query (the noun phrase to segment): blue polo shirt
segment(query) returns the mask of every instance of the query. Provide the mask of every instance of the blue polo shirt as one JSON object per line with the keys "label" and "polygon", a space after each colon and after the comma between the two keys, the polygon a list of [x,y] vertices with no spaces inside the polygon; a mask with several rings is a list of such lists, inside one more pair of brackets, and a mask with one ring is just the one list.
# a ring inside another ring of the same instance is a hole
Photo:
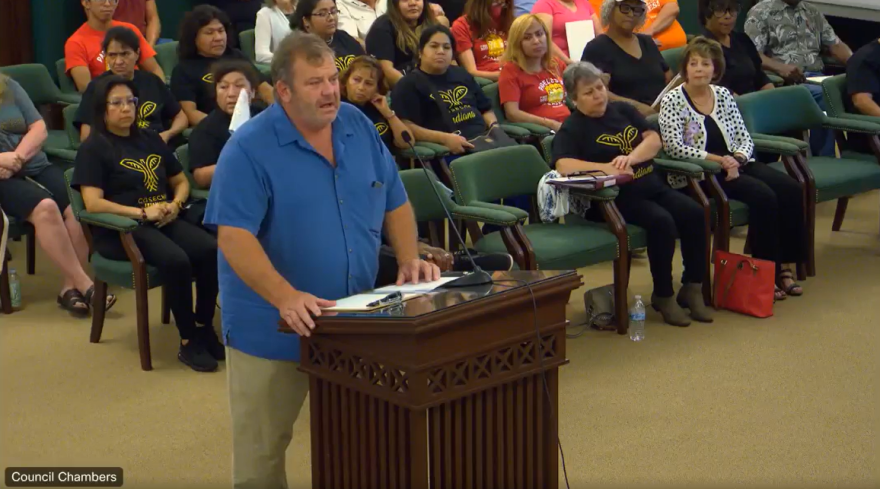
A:
{"label": "blue polo shirt", "polygon": [[[354,106],[343,103],[332,126],[332,139],[336,168],[316,152],[293,125],[280,105],[274,104],[236,131],[221,153],[213,179],[204,222],[213,226],[223,225],[247,230],[256,236],[276,270],[296,289],[329,300],[336,300],[372,288],[378,271],[378,256],[385,213],[396,209],[408,200],[394,161],[371,122]],[[299,360],[299,339],[297,335],[278,333],[279,311],[247,286],[230,267],[223,254],[219,253],[219,277],[224,338],[227,345],[250,355],[273,360]]]}

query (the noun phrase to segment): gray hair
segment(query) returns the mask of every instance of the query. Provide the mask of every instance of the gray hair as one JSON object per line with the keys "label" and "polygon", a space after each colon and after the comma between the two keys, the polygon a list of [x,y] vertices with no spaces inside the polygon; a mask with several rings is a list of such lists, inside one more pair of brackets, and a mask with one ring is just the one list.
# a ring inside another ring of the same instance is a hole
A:
{"label": "gray hair", "polygon": [[[618,3],[618,0],[604,0],[601,6],[600,19],[602,25],[606,27],[610,25],[613,12]],[[639,18],[635,28],[637,30],[646,23],[647,9],[646,12]]]}
{"label": "gray hair", "polygon": [[[316,63],[328,56],[332,59],[334,56],[334,52],[325,41],[313,34],[309,34],[295,29],[291,34],[286,36],[275,50],[271,66],[271,74],[274,82],[281,81],[293,88],[293,68],[296,58],[303,57],[311,64]],[[275,97],[279,97],[276,90]]]}
{"label": "gray hair", "polygon": [[577,91],[579,84],[583,83],[590,84],[594,83],[598,80],[602,79],[603,72],[590,62],[580,61],[572,64],[567,67],[563,74],[563,81],[565,90],[571,100],[575,99],[577,95]]}

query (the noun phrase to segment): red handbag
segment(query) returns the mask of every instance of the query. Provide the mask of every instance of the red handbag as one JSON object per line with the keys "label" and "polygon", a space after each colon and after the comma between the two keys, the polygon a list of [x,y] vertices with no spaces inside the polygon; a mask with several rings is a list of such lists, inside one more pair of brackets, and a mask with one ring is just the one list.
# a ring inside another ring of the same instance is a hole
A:
{"label": "red handbag", "polygon": [[718,250],[715,254],[714,297],[716,309],[726,309],[760,318],[773,316],[775,263],[773,262],[730,253]]}

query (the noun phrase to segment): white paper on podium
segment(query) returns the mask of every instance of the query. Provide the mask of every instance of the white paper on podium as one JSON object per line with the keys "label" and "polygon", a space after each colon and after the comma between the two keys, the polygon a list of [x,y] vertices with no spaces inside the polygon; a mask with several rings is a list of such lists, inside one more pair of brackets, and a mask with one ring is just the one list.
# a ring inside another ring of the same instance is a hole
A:
{"label": "white paper on podium", "polygon": [[251,118],[250,107],[250,102],[247,90],[241,90],[231,120],[229,128],[230,133],[232,133],[240,127]]}
{"label": "white paper on podium", "polygon": [[565,24],[569,53],[569,57],[573,60],[580,60],[584,49],[589,42],[595,38],[594,23],[590,20],[583,20],[581,21],[569,22]]}

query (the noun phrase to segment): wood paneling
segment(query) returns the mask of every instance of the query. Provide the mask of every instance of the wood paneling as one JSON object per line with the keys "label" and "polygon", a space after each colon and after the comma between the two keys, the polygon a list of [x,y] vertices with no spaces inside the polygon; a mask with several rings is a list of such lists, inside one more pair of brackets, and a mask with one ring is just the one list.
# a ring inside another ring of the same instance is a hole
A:
{"label": "wood paneling", "polygon": [[31,5],[29,0],[0,0],[0,65],[11,65],[34,62],[33,38],[31,24]]}

